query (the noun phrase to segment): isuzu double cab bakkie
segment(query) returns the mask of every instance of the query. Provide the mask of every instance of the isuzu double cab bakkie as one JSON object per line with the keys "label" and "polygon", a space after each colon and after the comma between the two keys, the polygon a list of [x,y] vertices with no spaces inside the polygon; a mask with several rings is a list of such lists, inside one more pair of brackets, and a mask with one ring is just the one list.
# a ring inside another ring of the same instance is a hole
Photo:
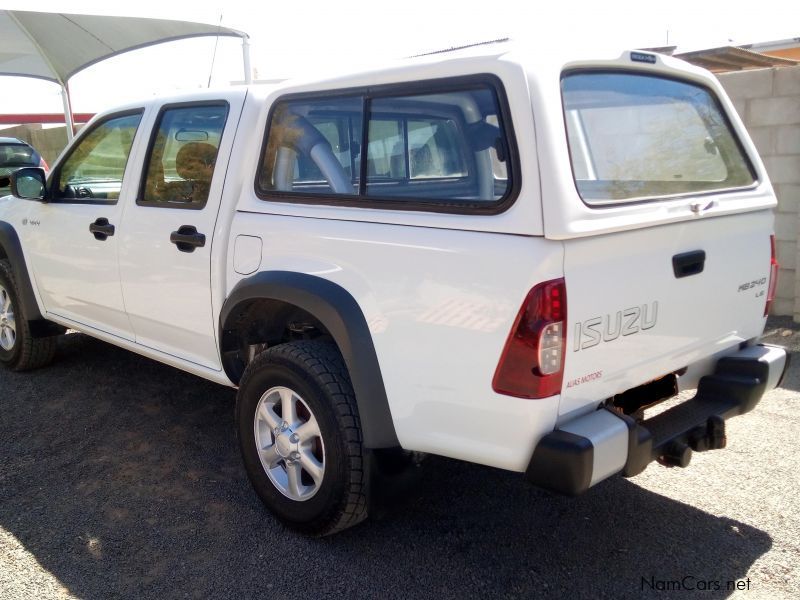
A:
{"label": "isuzu double cab bakkie", "polygon": [[[56,337],[68,327],[238,390],[236,409],[237,432],[246,471],[261,500],[285,523],[312,534],[328,534],[360,522],[368,513],[372,467],[384,457],[404,453],[431,453],[519,472],[541,487],[576,495],[614,475],[635,476],[652,461],[685,467],[692,453],[725,446],[725,419],[750,411],[786,370],[785,350],[758,344],[773,297],[777,272],[773,227],[774,194],[753,144],[720,85],[708,72],[661,55],[632,51],[606,60],[559,60],[504,46],[483,46],[329,80],[200,92],[131,104],[96,116],[59,158],[48,177],[36,168],[21,168],[10,177],[13,195],[0,200],[0,359],[12,371],[42,366],[53,358]],[[647,419],[643,410],[688,388],[695,396]]]}

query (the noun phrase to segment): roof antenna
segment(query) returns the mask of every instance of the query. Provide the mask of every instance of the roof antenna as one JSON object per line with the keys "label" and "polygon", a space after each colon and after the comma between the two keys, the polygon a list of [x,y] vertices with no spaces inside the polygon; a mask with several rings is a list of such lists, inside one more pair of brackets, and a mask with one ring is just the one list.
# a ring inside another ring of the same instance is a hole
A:
{"label": "roof antenna", "polygon": [[218,27],[218,33],[215,39],[214,52],[213,50],[212,58],[208,80],[207,84],[207,88],[210,88],[210,85],[216,56],[219,39],[219,33],[221,29],[223,14],[221,11],[220,15]]}

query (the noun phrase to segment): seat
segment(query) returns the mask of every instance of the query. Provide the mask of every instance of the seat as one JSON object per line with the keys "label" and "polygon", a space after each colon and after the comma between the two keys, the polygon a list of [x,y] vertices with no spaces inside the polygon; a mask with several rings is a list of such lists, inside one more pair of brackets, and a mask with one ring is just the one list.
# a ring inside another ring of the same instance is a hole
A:
{"label": "seat", "polygon": [[176,156],[176,172],[183,180],[192,184],[185,187],[179,200],[197,204],[204,204],[207,200],[217,153],[217,148],[211,144],[200,142],[189,142],[180,148]]}

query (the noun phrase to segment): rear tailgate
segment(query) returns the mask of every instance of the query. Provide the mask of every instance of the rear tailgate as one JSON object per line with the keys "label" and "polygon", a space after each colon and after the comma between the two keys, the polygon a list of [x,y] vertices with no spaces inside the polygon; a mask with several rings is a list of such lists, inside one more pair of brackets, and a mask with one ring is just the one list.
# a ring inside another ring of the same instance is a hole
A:
{"label": "rear tailgate", "polygon": [[[568,306],[567,341],[560,411],[562,417],[659,377],[705,361],[710,372],[715,355],[734,351],[739,343],[756,337],[763,331],[765,305],[770,282],[774,195],[759,159],[741,123],[718,83],[709,73],[662,56],[641,63],[641,53],[629,53],[616,61],[584,67],[571,65],[562,72],[559,106],[563,111],[560,129],[549,124],[543,136],[553,148],[563,147],[563,155],[551,152],[542,174],[546,238],[562,240]],[[555,98],[541,108],[552,109]]]}
{"label": "rear tailgate", "polygon": [[567,241],[564,248],[569,320],[563,389],[560,413],[565,414],[725,351],[735,349],[740,342],[759,336],[764,326],[764,311],[770,273],[772,214],[766,211],[699,220]]}

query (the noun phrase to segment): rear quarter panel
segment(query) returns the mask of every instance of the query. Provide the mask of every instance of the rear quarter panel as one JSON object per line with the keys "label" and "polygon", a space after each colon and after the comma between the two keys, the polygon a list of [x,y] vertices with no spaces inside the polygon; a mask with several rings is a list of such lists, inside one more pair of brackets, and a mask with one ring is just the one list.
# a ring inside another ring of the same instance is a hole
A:
{"label": "rear quarter panel", "polygon": [[[510,328],[528,291],[539,281],[562,275],[562,244],[534,237],[263,214],[238,213],[228,253],[233,257],[236,235],[259,237],[264,241],[259,271],[288,270],[323,277],[340,285],[354,296],[365,316],[373,339],[398,437],[403,448],[434,453],[518,471],[525,469],[536,440],[555,425],[559,396],[541,400],[524,400],[496,394],[490,385]],[[242,277],[229,270],[228,289]]]}

